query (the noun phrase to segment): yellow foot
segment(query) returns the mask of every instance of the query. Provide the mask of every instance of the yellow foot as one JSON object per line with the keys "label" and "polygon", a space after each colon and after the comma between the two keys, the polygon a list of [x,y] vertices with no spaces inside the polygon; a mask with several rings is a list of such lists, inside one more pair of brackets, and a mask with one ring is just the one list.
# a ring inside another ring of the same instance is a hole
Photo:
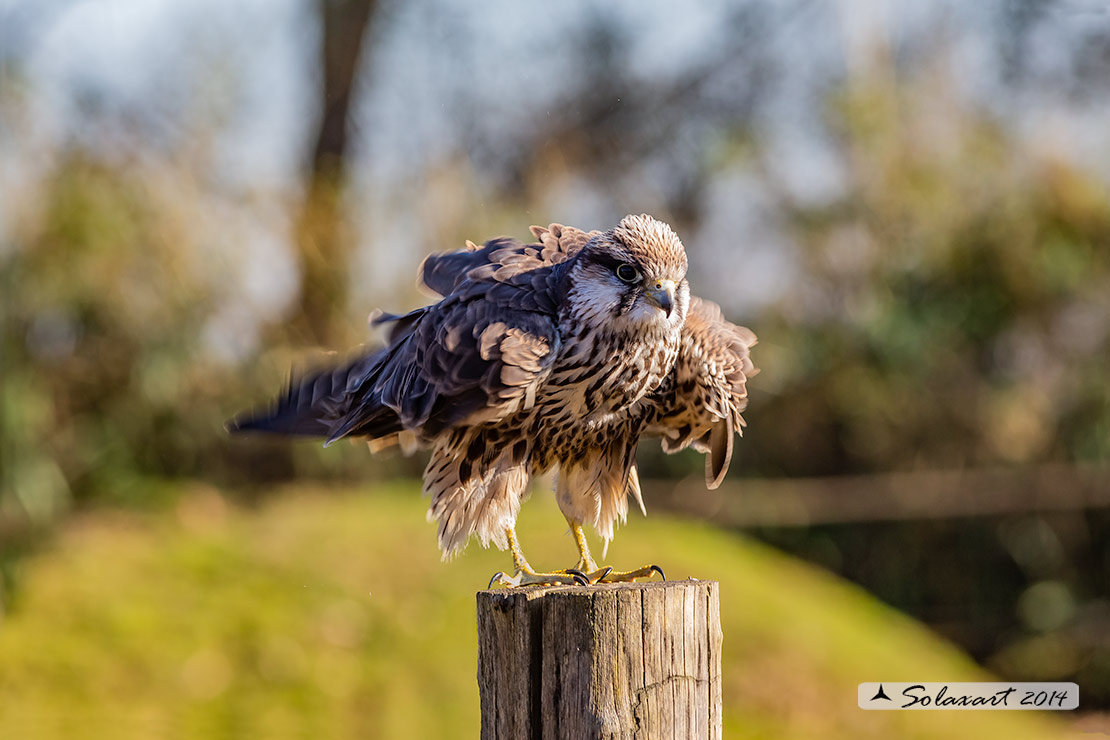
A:
{"label": "yellow foot", "polygon": [[569,569],[564,572],[583,574],[591,584],[596,583],[632,582],[639,578],[649,578],[654,573],[658,573],[662,580],[666,581],[666,577],[662,569],[657,565],[648,565],[635,570],[624,572],[616,572],[610,567],[598,567],[591,555],[581,522],[568,518],[568,522],[580,554],[580,559],[575,569]]}
{"label": "yellow foot", "polygon": [[587,574],[591,583],[604,583],[633,582],[640,578],[650,578],[654,573],[658,573],[662,580],[667,581],[664,571],[657,565],[651,564],[632,571],[621,572],[615,571],[610,567],[604,567]]}
{"label": "yellow foot", "polygon": [[568,569],[567,571],[552,573],[540,573],[529,570],[517,570],[510,576],[498,571],[491,579],[488,588],[492,588],[495,584],[507,587],[515,587],[531,585],[586,585],[590,582],[584,574],[574,569]]}

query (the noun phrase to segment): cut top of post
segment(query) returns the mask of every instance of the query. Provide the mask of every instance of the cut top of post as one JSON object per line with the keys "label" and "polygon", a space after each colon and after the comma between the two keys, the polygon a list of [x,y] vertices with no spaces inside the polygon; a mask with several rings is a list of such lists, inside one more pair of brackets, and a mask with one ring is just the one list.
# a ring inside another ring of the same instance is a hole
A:
{"label": "cut top of post", "polygon": [[719,738],[721,734],[721,641],[718,583],[707,581],[669,581],[640,583],[518,588],[477,593],[480,684],[483,740],[587,738]]}

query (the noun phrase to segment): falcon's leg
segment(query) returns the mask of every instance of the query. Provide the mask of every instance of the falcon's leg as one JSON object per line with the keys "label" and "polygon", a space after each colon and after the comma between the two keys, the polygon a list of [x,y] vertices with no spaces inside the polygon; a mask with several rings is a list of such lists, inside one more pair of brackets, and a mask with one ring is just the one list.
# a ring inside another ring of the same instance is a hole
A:
{"label": "falcon's leg", "polygon": [[654,573],[658,573],[662,579],[667,580],[663,570],[657,565],[648,565],[632,571],[616,572],[609,566],[598,568],[590,553],[587,541],[581,523],[568,520],[580,554],[580,559],[576,569],[583,572],[592,583],[632,582],[639,578],[648,578]]}
{"label": "falcon's leg", "polygon": [[612,567],[599,568],[590,553],[588,543],[581,524],[567,519],[577,545],[580,555],[579,563],[574,568],[583,573],[591,583],[597,583],[612,571]]}
{"label": "falcon's leg", "polygon": [[530,565],[524,555],[517,540],[514,528],[510,526],[505,528],[505,533],[513,559],[515,571],[512,576],[508,576],[503,572],[496,573],[490,581],[489,588],[496,584],[509,587],[544,584],[549,585],[565,584],[570,585],[587,585],[587,579],[577,571],[571,570],[555,573],[538,573]]}

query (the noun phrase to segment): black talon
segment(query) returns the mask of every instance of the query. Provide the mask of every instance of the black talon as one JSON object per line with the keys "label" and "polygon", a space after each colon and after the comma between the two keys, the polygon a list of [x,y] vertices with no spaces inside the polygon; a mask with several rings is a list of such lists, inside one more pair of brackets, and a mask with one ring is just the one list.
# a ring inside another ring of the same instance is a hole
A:
{"label": "black talon", "polygon": [[487,585],[487,590],[490,590],[497,579],[505,575],[502,571],[494,574],[490,581],[488,587]]}
{"label": "black talon", "polygon": [[589,585],[589,580],[585,576],[578,572],[572,573],[575,583],[578,585],[585,586]]}
{"label": "black talon", "polygon": [[598,582],[602,582],[613,570],[613,566],[606,566],[601,570],[597,580]]}
{"label": "black talon", "polygon": [[654,564],[650,566],[650,570],[658,573],[664,582],[667,580],[664,572],[660,566]]}
{"label": "black talon", "polygon": [[583,578],[587,578],[586,574],[580,570],[575,568],[567,568],[565,572],[570,575],[575,576],[579,576]]}

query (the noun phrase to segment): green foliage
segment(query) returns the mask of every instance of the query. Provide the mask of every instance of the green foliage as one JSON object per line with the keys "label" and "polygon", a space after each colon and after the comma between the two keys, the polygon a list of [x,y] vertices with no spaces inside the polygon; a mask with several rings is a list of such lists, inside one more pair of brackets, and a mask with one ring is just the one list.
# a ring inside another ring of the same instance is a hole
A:
{"label": "green foliage", "polygon": [[866,86],[841,96],[829,114],[848,162],[846,191],[830,205],[814,206],[785,199],[782,208],[801,252],[803,280],[787,302],[756,323],[763,342],[756,359],[768,371],[754,383],[772,391],[774,399],[752,405],[751,417],[759,450],[749,451],[771,469],[799,474],[1059,461],[1110,459],[1110,307],[1110,194],[1102,183],[1068,165],[1037,154],[982,113],[911,84],[894,90]]}
{"label": "green foliage", "polygon": [[[363,493],[293,489],[254,512],[237,508],[211,488],[191,489],[174,509],[147,514],[103,512],[72,519],[46,551],[22,562],[23,587],[0,632],[0,735],[43,737],[256,737],[287,736],[405,738],[477,737],[478,717],[473,592],[508,563],[507,554],[473,547],[454,562],[440,563],[415,484]],[[626,566],[659,561],[672,577],[716,578],[721,583],[726,731],[730,737],[831,738],[1053,737],[1059,729],[1047,720],[1022,713],[862,713],[855,705],[855,684],[886,676],[975,681],[985,677],[965,656],[865,593],[765,547],[703,525],[638,515],[613,544],[610,563]],[[563,567],[573,558],[573,545],[550,495],[524,507],[521,541],[537,567]]]}
{"label": "green foliage", "polygon": [[[294,471],[340,474],[367,466],[367,456],[331,452],[326,459],[311,450],[284,445],[230,444],[222,423],[233,413],[276,392],[292,361],[282,329],[267,334],[262,357],[252,348],[265,321],[242,295],[233,230],[203,224],[205,193],[188,166],[169,163],[103,161],[71,151],[61,157],[12,231],[12,243],[0,252],[0,372],[0,526],[46,525],[77,502],[106,501],[144,505],[150,494],[149,477],[206,476],[210,479],[265,481],[292,475]],[[212,339],[213,329],[232,337],[231,356]]]}
{"label": "green foliage", "polygon": [[[201,329],[213,311],[218,278],[210,272],[205,253],[195,246],[187,205],[168,200],[169,194],[143,176],[143,170],[103,165],[75,154],[63,161],[44,186],[39,211],[25,216],[16,234],[14,247],[0,259],[0,283],[4,285],[3,357],[5,381],[0,427],[5,443],[0,451],[14,496],[31,520],[47,521],[53,513],[94,492],[126,498],[136,475],[159,470],[171,475],[198,468],[196,457],[204,446],[206,414],[216,414],[211,362],[199,361]],[[179,411],[187,398],[193,414]],[[7,497],[2,503],[12,511],[14,502]]]}

